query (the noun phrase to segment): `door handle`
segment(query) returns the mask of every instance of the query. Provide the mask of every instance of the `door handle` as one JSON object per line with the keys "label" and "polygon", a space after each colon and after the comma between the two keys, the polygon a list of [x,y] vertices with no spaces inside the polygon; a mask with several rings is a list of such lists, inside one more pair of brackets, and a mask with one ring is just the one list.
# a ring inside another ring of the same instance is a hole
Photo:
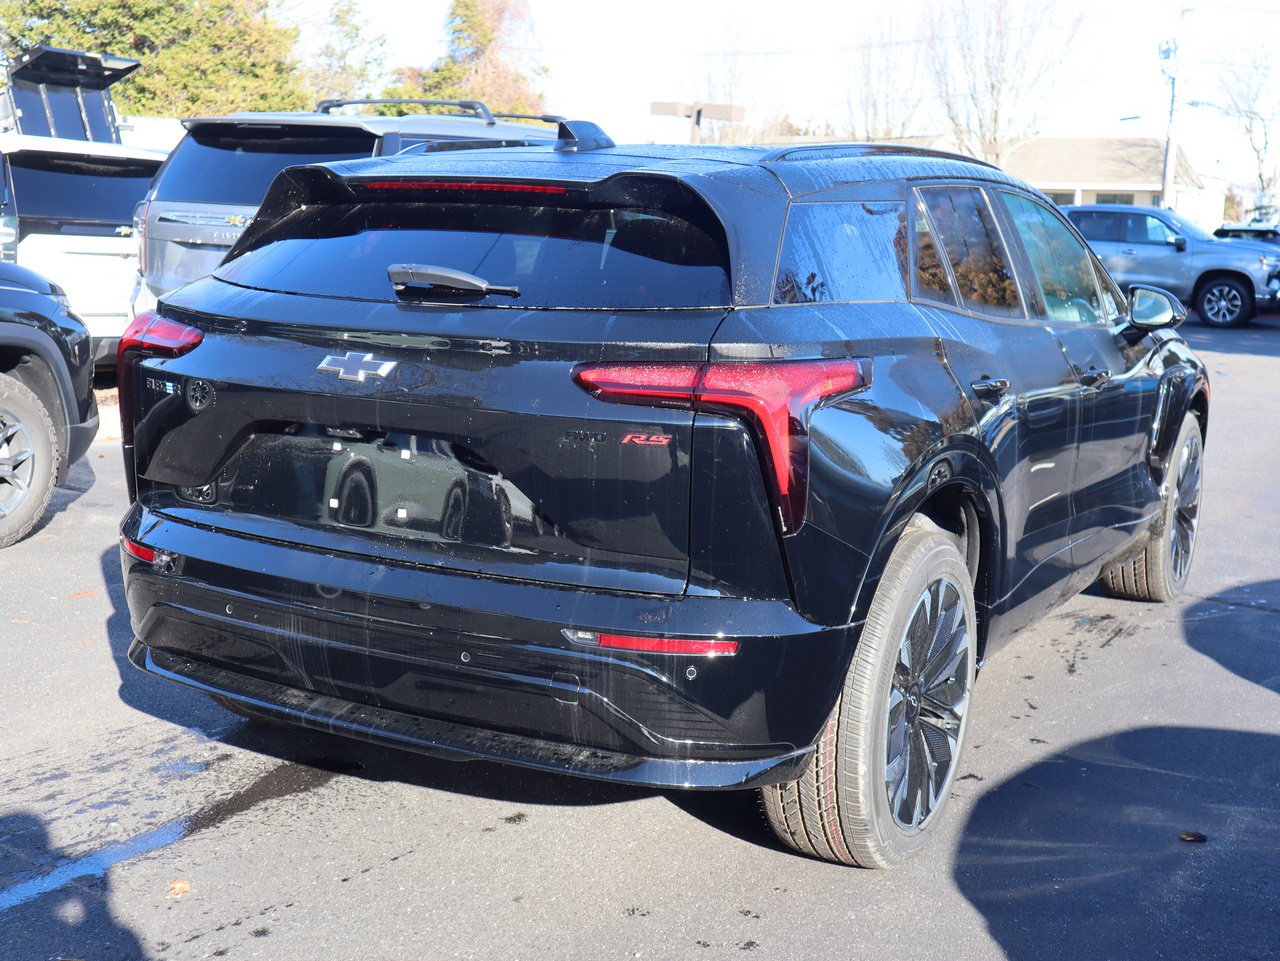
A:
{"label": "door handle", "polygon": [[1100,369],[1092,366],[1078,376],[1083,386],[1089,389],[1098,390],[1106,384],[1112,379],[1112,372],[1107,369]]}
{"label": "door handle", "polygon": [[1128,248],[1126,249],[1121,249],[1119,253],[1126,255],[1136,255],[1137,253],[1136,249]]}
{"label": "door handle", "polygon": [[972,383],[971,388],[978,398],[989,401],[995,401],[1004,395],[1010,388],[1010,383],[1007,379],[991,378],[984,378]]}

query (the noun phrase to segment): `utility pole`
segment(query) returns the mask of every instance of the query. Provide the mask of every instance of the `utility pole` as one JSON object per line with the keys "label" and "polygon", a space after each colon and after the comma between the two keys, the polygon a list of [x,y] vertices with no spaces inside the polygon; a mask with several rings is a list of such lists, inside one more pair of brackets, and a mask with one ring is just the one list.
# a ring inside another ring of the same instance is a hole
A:
{"label": "utility pole", "polygon": [[1175,136],[1174,119],[1176,103],[1176,85],[1178,69],[1177,52],[1177,43],[1176,38],[1161,44],[1159,50],[1162,63],[1162,69],[1170,84],[1170,105],[1166,139],[1161,198],[1161,206],[1167,209],[1175,209],[1175,179],[1178,149]]}

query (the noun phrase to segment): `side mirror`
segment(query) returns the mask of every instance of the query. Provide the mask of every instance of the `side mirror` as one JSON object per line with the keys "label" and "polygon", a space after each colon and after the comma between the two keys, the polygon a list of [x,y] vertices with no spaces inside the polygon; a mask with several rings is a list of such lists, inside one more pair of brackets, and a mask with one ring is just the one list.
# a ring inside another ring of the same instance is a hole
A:
{"label": "side mirror", "polygon": [[1141,284],[1134,284],[1130,289],[1130,294],[1127,317],[1128,325],[1138,338],[1153,330],[1177,328],[1186,318],[1187,314],[1186,309],[1178,298],[1169,292],[1160,288]]}
{"label": "side mirror", "polygon": [[1177,251],[1181,252],[1186,250],[1187,246],[1187,240],[1184,235],[1175,234],[1167,237],[1165,242],[1175,247]]}

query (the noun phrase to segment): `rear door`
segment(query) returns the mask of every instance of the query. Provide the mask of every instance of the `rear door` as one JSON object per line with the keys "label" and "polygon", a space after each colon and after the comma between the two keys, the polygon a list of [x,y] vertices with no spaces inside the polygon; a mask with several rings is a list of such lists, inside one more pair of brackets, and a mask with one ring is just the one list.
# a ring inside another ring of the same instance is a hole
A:
{"label": "rear door", "polygon": [[[723,233],[708,210],[675,212],[656,206],[499,202],[489,193],[469,202],[427,203],[427,196],[310,209],[275,237],[171,298],[165,312],[207,331],[200,348],[142,379],[147,410],[135,440],[140,474],[154,484],[155,507],[193,521],[217,510],[221,529],[489,575],[658,594],[680,594],[688,579],[692,411],[605,402],[578,385],[573,374],[583,363],[702,363],[731,297]],[[509,290],[484,295],[426,283],[396,291],[387,268],[405,264],[462,271]]]}
{"label": "rear door", "polygon": [[1193,255],[1184,242],[1181,250],[1173,243],[1177,232],[1160,218],[1149,213],[1135,212],[1121,215],[1122,227],[1122,241],[1117,246],[1116,268],[1123,277],[1123,284],[1144,283],[1161,287],[1181,296],[1190,294],[1190,279],[1194,276]]}

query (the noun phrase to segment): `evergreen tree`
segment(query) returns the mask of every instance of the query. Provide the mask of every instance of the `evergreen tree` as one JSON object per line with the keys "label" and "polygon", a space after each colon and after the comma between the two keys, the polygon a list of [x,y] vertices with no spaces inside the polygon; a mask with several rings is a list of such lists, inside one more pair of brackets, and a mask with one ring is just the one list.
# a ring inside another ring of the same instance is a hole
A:
{"label": "evergreen tree", "polygon": [[41,45],[138,58],[143,64],[134,74],[111,89],[120,110],[125,113],[180,116],[250,110],[303,109],[310,105],[300,83],[293,54],[296,31],[280,26],[269,17],[266,0],[105,0],[0,0],[0,30],[6,50],[10,55]]}

